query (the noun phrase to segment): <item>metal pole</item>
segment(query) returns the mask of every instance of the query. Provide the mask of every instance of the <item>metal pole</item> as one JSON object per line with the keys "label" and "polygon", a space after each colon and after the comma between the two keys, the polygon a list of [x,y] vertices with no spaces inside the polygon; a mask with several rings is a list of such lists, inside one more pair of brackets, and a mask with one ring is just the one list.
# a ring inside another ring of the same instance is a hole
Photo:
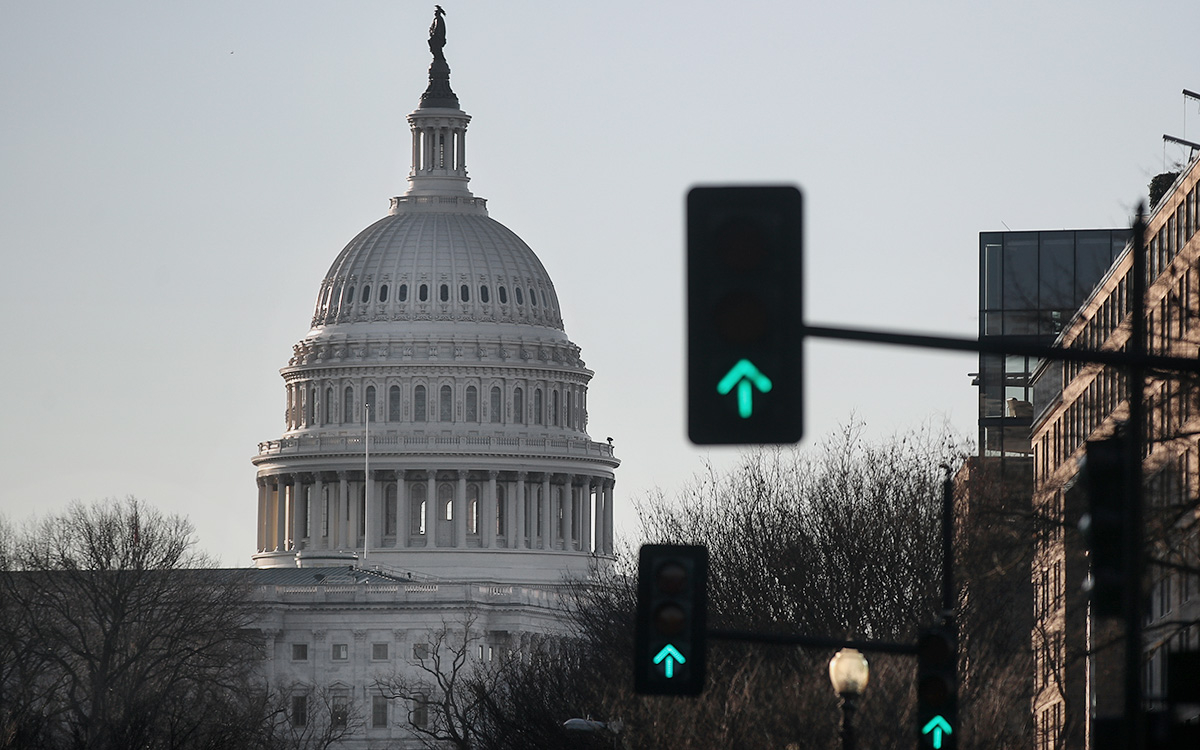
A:
{"label": "metal pole", "polygon": [[853,728],[853,716],[856,710],[856,695],[849,693],[844,693],[839,695],[842,713],[840,731],[843,750],[855,750],[856,740]]}
{"label": "metal pole", "polygon": [[1146,274],[1144,205],[1139,204],[1132,228],[1132,326],[1129,349],[1134,356],[1134,363],[1129,367],[1128,400],[1130,405],[1128,461],[1130,495],[1127,499],[1128,530],[1125,554],[1126,567],[1124,688],[1125,746],[1133,750],[1142,748],[1145,737],[1141,679],[1142,657],[1142,630],[1141,611],[1142,601],[1143,473],[1142,458],[1146,441],[1145,367],[1137,358],[1147,354],[1146,305]]}
{"label": "metal pole", "polygon": [[955,609],[955,597],[953,577],[953,554],[952,550],[953,536],[953,485],[950,466],[942,463],[941,467],[944,471],[942,514],[942,538],[943,592],[942,601],[944,617],[951,617]]}
{"label": "metal pole", "polygon": [[364,498],[363,517],[364,533],[362,562],[365,568],[368,559],[371,528],[370,518],[371,496],[371,479],[369,465],[369,426],[371,414],[371,403],[367,400],[364,404]]}

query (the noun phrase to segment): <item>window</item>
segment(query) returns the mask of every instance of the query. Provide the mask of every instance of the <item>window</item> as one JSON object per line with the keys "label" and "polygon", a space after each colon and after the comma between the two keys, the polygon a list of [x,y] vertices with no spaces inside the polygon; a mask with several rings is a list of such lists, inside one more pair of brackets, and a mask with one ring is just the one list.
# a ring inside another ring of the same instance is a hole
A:
{"label": "window", "polygon": [[332,660],[339,661],[343,661],[348,659],[348,644],[332,644],[331,656]]}
{"label": "window", "polygon": [[490,393],[490,421],[493,423],[500,423],[502,414],[502,398],[501,389],[497,386],[493,386]]}
{"label": "window", "polygon": [[385,642],[383,643],[372,643],[371,659],[374,661],[383,661],[389,659],[389,644]]}
{"label": "window", "polygon": [[480,300],[485,304],[489,302],[489,291],[487,286],[483,285],[480,289]]}
{"label": "window", "polygon": [[400,386],[394,385],[389,388],[388,394],[388,422],[396,422],[400,421],[401,415],[401,407]]}
{"label": "window", "polygon": [[371,289],[370,285],[364,285],[362,288],[360,300],[361,303],[366,303],[370,301],[370,293]]}
{"label": "window", "polygon": [[453,414],[453,392],[451,386],[447,385],[443,385],[440,389],[439,396],[439,421],[446,422],[451,422]]}
{"label": "window", "polygon": [[517,424],[523,424],[523,412],[524,406],[522,389],[519,387],[514,390],[513,403],[513,422]]}
{"label": "window", "polygon": [[410,507],[410,528],[414,534],[422,535],[426,533],[425,520],[426,486],[422,484],[418,485],[414,485],[411,490]]}
{"label": "window", "polygon": [[478,422],[478,389],[472,385],[466,388],[465,421],[470,422]]}
{"label": "window", "polygon": [[345,304],[348,305],[353,303],[355,296],[355,290],[353,286],[345,287],[345,294],[343,299]]}
{"label": "window", "polygon": [[372,695],[372,717],[371,724],[373,728],[382,728],[387,726],[387,697],[380,695]]}
{"label": "window", "polygon": [[291,699],[291,725],[298,727],[307,726],[308,704],[307,695],[293,695]]}
{"label": "window", "polygon": [[498,289],[500,303],[505,304],[508,302],[506,289],[504,286],[500,286]]}
{"label": "window", "polygon": [[465,284],[460,286],[460,298],[462,302],[469,302],[469,286]]}
{"label": "window", "polygon": [[520,287],[515,287],[515,294],[516,302],[519,306],[523,304],[523,296],[522,291]]}
{"label": "window", "polygon": [[428,720],[427,698],[422,694],[417,693],[413,695],[410,717],[410,722],[414,727],[423,728],[427,726]]}
{"label": "window", "polygon": [[308,644],[292,644],[292,661],[308,661]]}
{"label": "window", "polygon": [[343,396],[342,423],[349,423],[353,421],[354,407],[353,390],[351,386],[346,386]]}
{"label": "window", "polygon": [[407,284],[401,284],[398,289],[397,296],[397,300],[400,302],[406,302],[407,300],[408,288]]}
{"label": "window", "polygon": [[427,418],[426,389],[424,385],[418,385],[414,387],[413,402],[413,410],[414,408],[413,420],[417,422],[425,422]]}
{"label": "window", "polygon": [[467,534],[476,535],[480,533],[478,516],[479,508],[479,485],[472,484],[467,486]]}
{"label": "window", "polygon": [[439,291],[439,298],[441,302],[449,302],[449,288],[447,284],[441,284]]}
{"label": "window", "polygon": [[367,413],[364,418],[369,421],[378,421],[375,414],[376,400],[376,390],[374,386],[368,386],[366,390],[366,403]]}
{"label": "window", "polygon": [[349,711],[349,700],[347,696],[341,695],[337,695],[332,697],[332,703],[331,718],[330,722],[331,726],[340,728],[347,726]]}
{"label": "window", "polygon": [[537,307],[538,303],[537,295],[535,290],[531,288],[529,291],[530,302],[532,306]]}
{"label": "window", "polygon": [[385,284],[380,286],[379,293],[379,302],[386,302],[388,298],[388,285]]}
{"label": "window", "polygon": [[422,283],[419,287],[418,297],[420,302],[427,302],[429,298],[428,285]]}
{"label": "window", "polygon": [[324,407],[323,424],[329,424],[333,423],[333,408],[335,401],[335,394],[334,389],[331,387],[326,390]]}
{"label": "window", "polygon": [[438,489],[438,501],[441,508],[441,516],[442,520],[449,521],[453,520],[453,488],[451,484],[447,483],[442,483]]}
{"label": "window", "polygon": [[413,647],[413,658],[419,660],[428,659],[430,652],[428,643],[416,643]]}
{"label": "window", "polygon": [[534,424],[543,424],[543,395],[540,388],[535,390],[534,397]]}
{"label": "window", "polygon": [[[502,536],[506,534],[505,518],[506,516],[506,508],[505,487],[502,485],[497,485],[496,490],[496,534]],[[508,546],[513,546],[511,541]]]}
{"label": "window", "polygon": [[555,389],[551,395],[551,424],[558,427],[560,419],[559,392]]}

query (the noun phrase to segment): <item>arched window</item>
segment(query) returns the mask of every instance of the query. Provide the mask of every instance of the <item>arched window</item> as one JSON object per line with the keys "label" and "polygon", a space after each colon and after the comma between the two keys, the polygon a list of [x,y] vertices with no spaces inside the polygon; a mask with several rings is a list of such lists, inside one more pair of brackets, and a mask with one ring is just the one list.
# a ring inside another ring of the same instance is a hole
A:
{"label": "arched window", "polygon": [[479,514],[479,486],[475,484],[470,484],[467,488],[467,514],[466,525],[468,534],[477,535],[480,533],[478,512]]}
{"label": "arched window", "polygon": [[514,390],[513,401],[513,422],[517,424],[524,424],[524,416],[523,411],[524,409],[523,394],[522,388],[518,387]]}
{"label": "arched window", "polygon": [[487,286],[483,285],[480,289],[480,296],[481,302],[485,304],[489,302],[489,291]]}
{"label": "arched window", "polygon": [[502,284],[498,289],[500,303],[505,304],[508,302],[506,288]]}
{"label": "arched window", "polygon": [[364,285],[362,288],[360,300],[361,303],[368,303],[370,300],[370,293],[371,289],[370,285]]}
{"label": "arched window", "polygon": [[440,389],[439,396],[439,421],[444,422],[451,422],[453,419],[453,392],[451,386],[447,385],[443,385]]}
{"label": "arched window", "polygon": [[465,412],[465,422],[478,422],[478,389],[473,385],[466,387]]}
{"label": "arched window", "polygon": [[422,283],[419,287],[418,297],[420,302],[427,302],[429,298],[428,285]]}
{"label": "arched window", "polygon": [[401,392],[398,385],[393,385],[389,387],[388,404],[388,422],[398,422],[401,418]]}
{"label": "arched window", "polygon": [[540,388],[535,390],[534,395],[534,424],[543,424],[543,395]]}
{"label": "arched window", "polygon": [[[506,534],[506,529],[505,520],[507,515],[506,510],[506,494],[504,485],[496,485],[496,533],[501,536]],[[516,546],[510,541],[508,547]]]}
{"label": "arched window", "polygon": [[560,403],[558,390],[553,390],[551,396],[551,424],[554,426],[558,426],[560,421]]}
{"label": "arched window", "polygon": [[366,413],[363,420],[372,421],[378,421],[375,410],[376,406],[376,390],[374,386],[368,386],[366,390]]}
{"label": "arched window", "polygon": [[469,302],[469,285],[463,284],[460,288],[460,298],[462,302]]}
{"label": "arched window", "polygon": [[453,486],[448,483],[444,483],[438,486],[439,519],[449,521],[453,520]]}
{"label": "arched window", "polygon": [[439,291],[439,298],[441,302],[448,302],[450,294],[449,293],[449,286],[446,284],[441,284]]}
{"label": "arched window", "polygon": [[425,525],[427,492],[425,484],[414,484],[410,491],[410,502],[409,509],[411,534],[423,535],[427,533]]}
{"label": "arched window", "polygon": [[501,389],[497,386],[492,386],[490,393],[490,421],[493,423],[500,423],[502,420],[502,394]]}
{"label": "arched window", "polygon": [[335,401],[335,393],[333,387],[328,387],[325,396],[323,419],[323,424],[332,424],[334,421],[333,412]]}
{"label": "arched window", "polygon": [[305,406],[305,417],[306,425],[312,425],[315,421],[315,405],[317,398],[317,391],[316,387],[311,387],[308,391],[308,397]]}
{"label": "arched window", "polygon": [[401,284],[398,289],[397,298],[399,302],[406,302],[408,293],[408,288],[407,284]]}
{"label": "arched window", "polygon": [[427,416],[426,389],[424,385],[418,385],[414,387],[413,398],[413,421],[418,422],[426,422]]}
{"label": "arched window", "polygon": [[353,388],[346,385],[343,396],[342,423],[351,423],[354,419],[354,409]]}
{"label": "arched window", "polygon": [[379,302],[386,302],[388,298],[388,284],[382,284],[379,289]]}
{"label": "arched window", "polygon": [[384,523],[383,534],[389,536],[395,536],[397,529],[397,486],[394,482],[386,485],[384,501]]}
{"label": "arched window", "polygon": [[345,288],[344,295],[342,299],[342,307],[352,304],[355,298],[355,289],[352,285]]}
{"label": "arched window", "polygon": [[572,416],[573,418],[573,392],[569,390],[564,393],[565,411],[565,426],[569,427],[573,427]]}
{"label": "arched window", "polygon": [[538,303],[537,295],[535,290],[531,288],[529,291],[530,302],[532,306],[537,307]]}
{"label": "arched window", "polygon": [[515,287],[515,292],[516,302],[519,306],[524,304],[523,299],[523,295],[522,291],[520,287]]}

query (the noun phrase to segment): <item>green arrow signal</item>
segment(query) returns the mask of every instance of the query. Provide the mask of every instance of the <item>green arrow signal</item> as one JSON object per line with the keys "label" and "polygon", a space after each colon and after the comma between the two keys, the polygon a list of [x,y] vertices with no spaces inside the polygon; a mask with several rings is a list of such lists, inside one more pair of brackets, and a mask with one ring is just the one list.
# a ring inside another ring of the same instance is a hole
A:
{"label": "green arrow signal", "polygon": [[653,661],[656,665],[665,662],[665,677],[669,679],[673,678],[674,674],[674,663],[677,662],[681,664],[686,663],[686,659],[682,655],[673,645],[668,644],[655,656]]}
{"label": "green arrow signal", "polygon": [[936,750],[941,750],[943,738],[943,734],[952,734],[953,730],[945,718],[940,715],[936,715],[922,728],[922,735],[932,733],[933,748]]}
{"label": "green arrow signal", "polygon": [[771,380],[758,370],[756,366],[747,359],[740,359],[720,381],[717,386],[718,393],[722,395],[728,394],[736,384],[739,416],[744,419],[752,416],[752,389],[756,388],[763,393],[769,392],[773,386]]}

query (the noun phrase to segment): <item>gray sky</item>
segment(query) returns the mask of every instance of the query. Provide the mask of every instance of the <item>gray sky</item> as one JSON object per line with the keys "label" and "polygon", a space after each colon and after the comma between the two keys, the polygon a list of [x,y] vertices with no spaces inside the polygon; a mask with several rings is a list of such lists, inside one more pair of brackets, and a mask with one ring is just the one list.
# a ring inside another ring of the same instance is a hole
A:
{"label": "gray sky", "polygon": [[[1143,4],[1108,2],[671,3],[447,2],[448,58],[462,107],[473,116],[467,152],[473,191],[538,253],[555,282],[568,332],[595,373],[589,395],[591,436],[613,437],[622,461],[617,488],[627,525],[631,502],[657,486],[670,493],[710,459],[724,466],[737,451],[695,449],[686,442],[683,420],[683,195],[696,182],[795,182],[806,193],[806,312],[811,322],[973,335],[976,327],[978,231],[1123,226],[1151,176],[1187,154],[1161,143],[1162,132],[1200,141],[1200,111],[1184,105],[1181,88],[1200,89],[1195,0]],[[255,444],[282,435],[285,397],[278,371],[307,329],[319,283],[338,251],[405,189],[409,150],[407,122],[426,83],[431,2],[24,2],[0,0],[0,250],[4,263],[3,428],[0,432],[0,512],[15,520],[81,500],[132,495],[194,519],[204,547],[228,565],[248,565],[255,544]],[[876,437],[942,417],[971,435],[975,411],[972,357],[815,342],[807,346],[808,443],[856,415]]]}

